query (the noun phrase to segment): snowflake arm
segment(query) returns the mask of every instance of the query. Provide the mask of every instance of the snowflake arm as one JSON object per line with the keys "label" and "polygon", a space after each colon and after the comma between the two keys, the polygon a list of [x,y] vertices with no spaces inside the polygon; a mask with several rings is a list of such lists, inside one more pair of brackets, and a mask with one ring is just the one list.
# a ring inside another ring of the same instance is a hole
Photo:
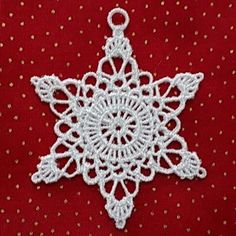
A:
{"label": "snowflake arm", "polygon": [[[77,96],[80,88],[81,88],[81,81],[80,81],[73,79],[67,79],[63,81],[60,80],[57,76],[53,75],[50,76],[46,75],[42,77],[39,77],[35,76],[31,78],[31,82],[35,87],[35,91],[43,102],[49,103],[49,105],[54,114],[55,114],[59,117],[63,117],[70,113],[72,110],[76,110],[79,106],[78,100]],[[75,92],[70,91],[70,88],[73,86],[76,91]]]}
{"label": "snowflake arm", "polygon": [[[63,176],[67,178],[71,178],[80,173],[81,171],[81,159],[83,155],[76,149],[76,147],[71,145],[61,138],[58,138],[54,145],[52,146],[50,150],[50,154],[45,156],[41,157],[41,161],[37,166],[38,170],[37,172],[33,174],[31,178],[34,183],[38,183],[42,181],[46,183],[51,183],[56,182]],[[69,172],[69,168],[73,165],[74,165],[73,170]]]}
{"label": "snowflake arm", "polygon": [[195,177],[204,178],[206,175],[206,171],[201,165],[201,161],[195,152],[188,151],[187,144],[184,139],[180,135],[172,133],[168,133],[168,136],[163,139],[156,140],[151,152],[152,160],[152,165],[157,172],[164,174],[170,174],[174,173],[182,179],[192,179]]}
{"label": "snowflake arm", "polygon": [[[166,110],[170,115],[171,116],[175,115],[175,116],[179,115],[184,108],[187,100],[192,99],[193,99],[199,87],[200,82],[202,81],[204,77],[203,73],[198,72],[200,73],[193,74],[189,73],[182,73],[178,74],[173,78],[166,77],[154,82],[153,87],[155,89],[156,93],[156,99],[159,103],[162,110]],[[163,85],[167,87],[163,92],[161,95],[161,88]],[[178,94],[173,93],[174,89]],[[171,107],[174,103],[175,107]]]}

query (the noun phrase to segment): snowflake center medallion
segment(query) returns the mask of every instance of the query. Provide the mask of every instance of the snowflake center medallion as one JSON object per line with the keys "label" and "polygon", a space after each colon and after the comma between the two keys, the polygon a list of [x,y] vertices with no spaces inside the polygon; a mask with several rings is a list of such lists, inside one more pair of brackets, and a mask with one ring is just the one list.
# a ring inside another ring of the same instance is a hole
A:
{"label": "snowflake center medallion", "polygon": [[[179,135],[181,124],[178,116],[184,108],[187,100],[193,98],[203,78],[203,73],[181,73],[172,78],[167,77],[154,81],[151,73],[139,70],[136,60],[132,56],[132,48],[128,39],[124,36],[124,32],[129,22],[129,17],[126,11],[120,8],[114,8],[108,15],[107,21],[113,32],[112,37],[108,38],[104,47],[105,55],[99,62],[96,73],[92,72],[86,73],[81,80],[71,79],[61,80],[54,75],[39,77],[35,76],[31,78],[31,82],[35,86],[35,90],[43,102],[49,103],[51,109],[59,119],[55,124],[54,131],[58,137],[49,154],[43,157],[37,166],[38,171],[32,175],[32,180],[35,184],[40,182],[51,183],[58,181],[61,177],[70,178],[80,174],[88,185],[97,184],[102,195],[106,200],[105,207],[110,217],[114,219],[117,228],[121,229],[125,227],[127,218],[131,215],[134,205],[133,199],[138,193],[140,183],[151,181],[157,173],[166,174],[175,174],[182,179],[204,178],[207,172],[201,165],[201,161],[195,152],[189,151],[184,138]],[[117,25],[112,20],[113,14],[122,14],[125,19],[124,23]],[[122,197],[118,196],[120,187],[124,190]],[[71,172],[70,167],[76,165],[76,169]],[[61,159],[66,160],[62,165]],[[121,63],[117,65],[117,58]]]}
{"label": "snowflake center medallion", "polygon": [[92,104],[85,117],[84,126],[84,132],[88,146],[88,150],[91,150],[102,158],[116,161],[119,160],[132,158],[141,153],[145,152],[152,137],[153,129],[153,118],[148,108],[145,103],[134,98],[129,97],[124,94],[114,94],[100,98]]}

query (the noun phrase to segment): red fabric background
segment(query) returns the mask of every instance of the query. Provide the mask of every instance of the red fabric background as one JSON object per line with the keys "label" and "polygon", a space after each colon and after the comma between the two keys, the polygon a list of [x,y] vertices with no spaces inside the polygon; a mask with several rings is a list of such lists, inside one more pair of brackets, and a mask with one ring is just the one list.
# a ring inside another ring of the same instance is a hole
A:
{"label": "red fabric background", "polygon": [[[235,235],[236,225],[236,207],[235,203],[236,193],[235,127],[236,106],[235,102],[236,86],[236,59],[235,55],[236,29],[235,19],[236,13],[236,1],[210,1],[206,0],[192,1],[183,0],[177,1],[103,1],[55,1],[31,0],[13,1],[1,0],[0,5],[1,22],[0,29],[0,154],[1,161],[0,178],[0,235],[137,235]],[[56,138],[53,132],[55,117],[46,104],[41,103],[30,83],[30,76],[56,73],[63,79],[68,77],[81,78],[86,71],[96,71],[97,62],[104,55],[101,48],[105,41],[104,36],[111,36],[111,31],[106,22],[107,13],[116,6],[120,6],[127,10],[131,19],[129,26],[125,33],[130,38],[140,69],[151,71],[156,79],[167,75],[172,76],[178,72],[203,72],[205,77],[194,100],[189,101],[185,110],[181,115],[182,125],[181,135],[186,138],[190,150],[197,152],[208,172],[207,178],[203,180],[183,181],[174,176],[157,175],[151,183],[141,184],[141,189],[135,200],[135,209],[124,230],[118,231],[104,208],[105,203],[96,186],[86,186],[80,175],[70,180],[62,179],[57,183],[49,185],[42,184],[34,185],[29,177],[36,169],[39,155],[46,155]]]}

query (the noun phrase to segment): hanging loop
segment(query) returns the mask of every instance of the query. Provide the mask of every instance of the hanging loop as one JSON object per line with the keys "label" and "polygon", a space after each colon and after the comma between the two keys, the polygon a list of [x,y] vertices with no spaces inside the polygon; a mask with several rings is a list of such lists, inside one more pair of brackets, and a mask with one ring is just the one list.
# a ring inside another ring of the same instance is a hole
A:
{"label": "hanging loop", "polygon": [[[112,10],[108,13],[107,21],[109,25],[113,31],[113,36],[123,36],[123,32],[127,27],[130,19],[129,18],[128,14],[124,9],[120,8],[116,8]],[[124,23],[120,24],[114,24],[112,17],[116,14],[121,14],[124,18]]]}

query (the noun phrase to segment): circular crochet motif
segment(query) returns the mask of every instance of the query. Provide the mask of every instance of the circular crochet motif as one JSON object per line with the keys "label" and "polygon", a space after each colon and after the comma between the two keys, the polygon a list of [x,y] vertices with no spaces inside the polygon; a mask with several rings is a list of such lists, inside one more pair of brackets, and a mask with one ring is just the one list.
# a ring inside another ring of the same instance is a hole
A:
{"label": "circular crochet motif", "polygon": [[105,97],[101,97],[93,103],[85,118],[85,125],[84,130],[86,139],[94,153],[105,159],[108,158],[113,160],[128,159],[144,152],[152,137],[153,129],[153,118],[147,106],[140,100],[120,94],[115,94]]}
{"label": "circular crochet motif", "polygon": [[[102,195],[106,200],[105,208],[110,216],[115,222],[117,228],[121,229],[125,227],[126,221],[130,216],[134,207],[134,197],[138,194],[140,183],[153,180],[155,174],[174,174],[183,179],[204,178],[207,172],[201,165],[201,161],[196,153],[189,151],[185,139],[178,134],[181,126],[178,116],[184,108],[187,100],[194,98],[200,83],[203,79],[203,73],[180,73],[173,78],[165,77],[154,81],[151,72],[139,70],[137,62],[132,56],[132,48],[129,41],[124,35],[124,31],[129,22],[129,16],[123,9],[117,8],[112,10],[108,16],[108,23],[112,30],[112,37],[107,38],[104,48],[105,56],[99,61],[96,73],[92,72],[86,73],[81,80],[71,79],[66,79],[62,81],[54,75],[41,77],[33,76],[31,81],[35,87],[35,91],[44,102],[49,103],[51,109],[58,117],[54,130],[58,138],[51,148],[49,154],[41,158],[37,172],[32,175],[32,180],[35,184],[40,182],[51,183],[58,181],[61,177],[70,178],[80,174],[85,182],[90,185],[97,184]],[[115,24],[112,17],[115,13],[123,15],[124,23]],[[123,191],[123,197],[118,195]]]}

